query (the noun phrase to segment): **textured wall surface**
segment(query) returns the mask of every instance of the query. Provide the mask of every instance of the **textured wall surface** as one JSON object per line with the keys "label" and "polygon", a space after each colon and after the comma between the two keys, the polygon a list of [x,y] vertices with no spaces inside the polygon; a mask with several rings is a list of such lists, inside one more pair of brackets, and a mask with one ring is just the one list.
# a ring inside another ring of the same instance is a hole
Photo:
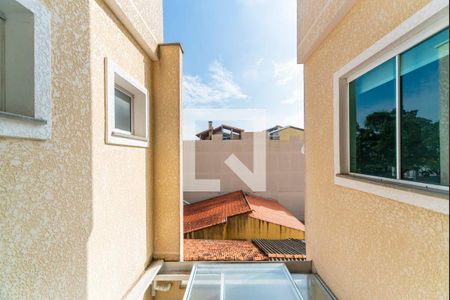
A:
{"label": "textured wall surface", "polygon": [[[301,220],[304,220],[304,156],[302,153],[303,141],[295,137],[291,140],[287,141],[273,140],[267,140],[266,149],[267,158],[266,161],[267,174],[266,179],[266,191],[262,192],[254,192],[223,162],[232,154],[236,155],[250,170],[253,170],[253,137],[252,133],[244,133],[242,140],[222,140],[222,139],[194,141],[186,141],[183,143],[195,143],[195,175],[197,179],[220,179],[221,185],[221,192],[184,192],[184,199],[192,203],[214,197],[222,194],[239,190],[243,190],[264,198],[276,200]],[[184,160],[192,159],[192,153],[185,151],[184,156]],[[191,150],[190,146],[185,149]]]}
{"label": "textured wall surface", "polygon": [[87,0],[71,1],[56,1],[46,0],[41,2],[45,4],[52,16],[52,114],[53,122],[52,139],[45,141],[36,141],[21,139],[0,138],[0,299],[83,299],[87,297],[87,243],[93,223],[91,175],[92,171],[91,100],[89,24],[89,5]]}
{"label": "textured wall surface", "polygon": [[93,299],[117,299],[122,297],[135,282],[144,270],[152,255],[152,239],[151,226],[146,226],[152,224],[151,207],[152,203],[151,174],[151,149],[105,144],[105,57],[115,62],[120,68],[150,91],[151,75],[151,61],[125,28],[102,0],[91,1],[90,11],[91,21],[91,68],[92,96],[92,182],[93,192],[92,209],[93,225],[88,244],[88,263],[89,297]]}
{"label": "textured wall surface", "polygon": [[340,20],[349,10],[357,0],[304,0],[298,0],[298,53],[298,59],[299,63],[303,63],[320,44]]}
{"label": "textured wall surface", "polygon": [[159,49],[160,60],[152,65],[152,75],[154,79],[152,83],[153,95],[157,101],[152,104],[153,118],[151,126],[152,136],[151,146],[155,157],[153,182],[154,186],[154,207],[153,211],[154,221],[154,257],[172,261],[180,261],[180,250],[182,246],[182,223],[181,166],[180,160],[182,155],[181,132],[181,97],[182,51],[179,44],[161,45]]}
{"label": "textured wall surface", "polygon": [[437,213],[334,185],[333,142],[333,74],[360,53],[389,32],[430,1],[424,0],[360,0],[305,63],[306,169],[306,234],[308,255],[319,273],[340,299],[448,299],[449,279],[448,275],[449,261],[449,216]]}
{"label": "textured wall surface", "polygon": [[[135,283],[152,258],[153,250],[153,144],[147,149],[105,144],[105,57],[111,59],[130,75],[150,90],[150,106],[153,107],[156,98],[152,89],[152,61],[102,0],[80,0],[74,1],[40,0],[50,11],[52,23],[51,41],[52,49],[52,139],[45,141],[38,141],[0,137],[0,299],[121,299]],[[167,78],[180,77],[180,54],[164,58],[164,62],[170,68],[162,68],[158,75],[170,74]],[[159,119],[172,130],[179,131],[179,101],[174,107],[173,115],[169,102],[164,107],[169,112]],[[164,240],[174,254],[179,253],[180,231],[173,227],[171,222],[167,229],[174,234]],[[161,9],[149,9],[140,11],[148,19],[162,25]],[[174,151],[165,165],[168,170],[179,169],[179,152]],[[160,0],[146,2],[136,0],[135,6],[161,4]],[[179,201],[180,187],[170,184],[169,193],[176,193]],[[163,173],[159,181],[164,182],[164,176],[172,174]],[[157,27],[157,32],[162,36],[162,27]],[[151,111],[152,125],[156,115]],[[178,142],[180,138],[169,135]],[[170,63],[169,59],[175,59],[175,64]],[[163,83],[165,89],[172,87]],[[180,91],[178,82],[176,91]]]}
{"label": "textured wall surface", "polygon": [[159,44],[163,42],[163,0],[104,0],[121,21],[129,28],[134,35],[135,38],[153,59],[157,59],[156,51]]}

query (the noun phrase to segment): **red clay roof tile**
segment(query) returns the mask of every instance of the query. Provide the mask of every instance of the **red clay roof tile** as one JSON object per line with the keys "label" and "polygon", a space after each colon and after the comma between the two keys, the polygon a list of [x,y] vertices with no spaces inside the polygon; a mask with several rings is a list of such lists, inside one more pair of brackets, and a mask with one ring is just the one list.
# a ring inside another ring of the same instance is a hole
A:
{"label": "red clay roof tile", "polygon": [[294,229],[305,231],[305,227],[303,223],[299,221],[296,217],[280,204],[276,201],[266,199],[252,195],[247,194],[241,191],[234,192],[184,206],[184,232],[187,233],[225,223],[229,217],[231,217],[242,214],[249,214],[250,217]]}
{"label": "red clay roof tile", "polygon": [[259,197],[247,194],[246,195],[246,199],[249,204],[252,211],[250,214],[250,217],[271,223],[272,223],[298,230],[305,231],[305,227],[303,223],[296,218],[293,214],[280,204],[277,201],[269,200]]}
{"label": "red clay roof tile", "polygon": [[185,239],[184,242],[184,260],[187,261],[265,261],[270,259],[263,252],[250,241],[224,240],[207,240]]}
{"label": "red clay roof tile", "polygon": [[226,222],[228,217],[229,217],[252,212],[246,200],[242,191],[237,191],[188,205],[184,206],[184,232],[187,233],[199,230]]}

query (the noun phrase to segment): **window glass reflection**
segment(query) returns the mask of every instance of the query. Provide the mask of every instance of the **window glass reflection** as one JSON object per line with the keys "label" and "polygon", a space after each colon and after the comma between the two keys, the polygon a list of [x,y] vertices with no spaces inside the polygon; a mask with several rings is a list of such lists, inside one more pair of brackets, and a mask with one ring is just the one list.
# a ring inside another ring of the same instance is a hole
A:
{"label": "window glass reflection", "polygon": [[350,171],[354,173],[391,178],[396,178],[396,83],[396,66],[395,57],[358,78],[349,84],[350,132]]}
{"label": "window glass reflection", "polygon": [[446,29],[412,48],[400,56],[401,66],[401,97],[402,101],[401,126],[401,150],[402,179],[425,183],[441,185],[448,185],[449,160],[449,133],[448,129],[449,107],[449,43],[449,31]]}

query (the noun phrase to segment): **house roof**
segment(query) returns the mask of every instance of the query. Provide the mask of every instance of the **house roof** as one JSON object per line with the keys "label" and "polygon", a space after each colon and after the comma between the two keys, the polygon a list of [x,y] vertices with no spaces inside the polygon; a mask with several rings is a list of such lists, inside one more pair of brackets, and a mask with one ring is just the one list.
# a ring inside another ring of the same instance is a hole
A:
{"label": "house roof", "polygon": [[184,232],[187,233],[199,230],[220,224],[225,223],[229,217],[251,212],[251,209],[246,200],[242,191],[237,191],[223,195],[184,206]]}
{"label": "house roof", "polygon": [[306,246],[304,240],[292,239],[287,239],[285,240],[253,240],[253,243],[267,256],[272,260],[306,260]]}
{"label": "house roof", "polygon": [[246,199],[248,202],[252,211],[249,215],[250,217],[271,223],[276,224],[290,228],[298,230],[305,231],[305,227],[303,223],[296,218],[292,213],[276,201],[266,199],[252,195],[246,194]]}
{"label": "house roof", "polygon": [[276,133],[290,128],[301,131],[304,131],[304,129],[298,127],[292,126],[286,126],[272,131],[268,133],[271,134],[269,135]]}
{"label": "house roof", "polygon": [[[224,129],[232,130],[235,132],[243,132],[246,130],[239,128],[224,124],[223,124],[217,127],[213,128],[213,134],[214,134],[223,130]],[[200,137],[204,135],[209,133],[210,129],[207,129],[203,131],[196,134],[197,137]]]}
{"label": "house roof", "polygon": [[274,261],[306,260],[306,249],[304,241],[295,239],[275,240],[256,240],[250,241],[228,240],[213,240],[191,239],[184,239],[184,261],[265,261],[269,260]]}
{"label": "house roof", "polygon": [[250,241],[226,240],[210,240],[184,239],[184,260],[187,261],[265,261],[269,260],[269,257]]}
{"label": "house roof", "polygon": [[306,226],[278,202],[247,194],[241,191],[234,192],[184,206],[184,232],[187,233],[226,223],[229,217],[246,214],[250,217],[271,223],[295,229],[304,231]]}
{"label": "house roof", "polygon": [[268,129],[266,129],[266,132],[270,133],[269,134],[276,130],[278,130],[284,127],[280,125],[277,125]]}

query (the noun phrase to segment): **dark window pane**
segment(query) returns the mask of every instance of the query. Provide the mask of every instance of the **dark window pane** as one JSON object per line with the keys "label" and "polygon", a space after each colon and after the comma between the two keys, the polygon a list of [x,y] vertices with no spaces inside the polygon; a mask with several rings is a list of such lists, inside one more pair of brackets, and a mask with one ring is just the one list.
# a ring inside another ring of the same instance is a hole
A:
{"label": "dark window pane", "polygon": [[131,132],[131,110],[132,98],[128,95],[116,88],[115,91],[115,128],[129,132]]}
{"label": "dark window pane", "polygon": [[394,58],[373,69],[350,83],[349,87],[350,129],[350,171],[354,173],[391,178],[396,178],[396,83],[395,77],[396,73],[396,63]]}
{"label": "dark window pane", "polygon": [[401,142],[402,146],[401,160],[402,164],[402,179],[448,186],[449,156],[449,133],[448,129],[449,107],[449,50],[448,45],[449,33],[447,29],[421,43],[401,55],[401,88],[402,110],[401,118],[402,132]]}

